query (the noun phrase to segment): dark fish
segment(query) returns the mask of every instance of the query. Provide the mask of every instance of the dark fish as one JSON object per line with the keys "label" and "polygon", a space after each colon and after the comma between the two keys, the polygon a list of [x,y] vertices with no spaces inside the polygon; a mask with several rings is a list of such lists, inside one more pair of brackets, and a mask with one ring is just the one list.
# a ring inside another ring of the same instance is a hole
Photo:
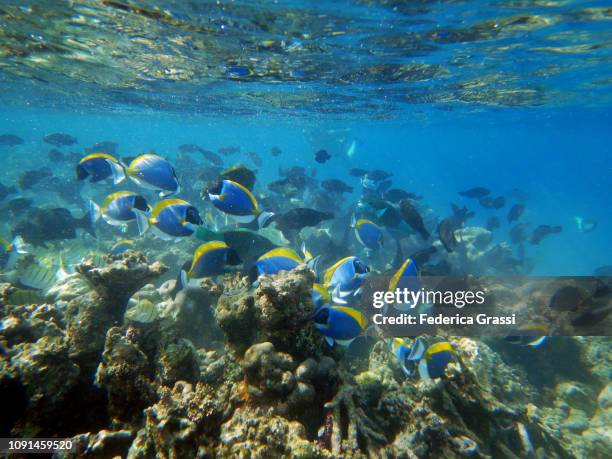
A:
{"label": "dark fish", "polygon": [[494,230],[499,228],[500,226],[500,222],[499,218],[495,216],[492,216],[487,219],[486,229],[490,231],[494,231]]}
{"label": "dark fish", "polygon": [[405,190],[395,188],[387,190],[384,194],[384,199],[395,204],[403,199],[421,200],[423,196],[420,196],[414,193],[405,191]]}
{"label": "dark fish", "polygon": [[427,263],[430,259],[437,251],[436,246],[431,246],[431,247],[418,251],[409,257],[415,262],[417,266],[422,266]]}
{"label": "dark fish", "polygon": [[562,232],[562,227],[558,226],[540,225],[532,233],[529,238],[529,242],[532,244],[539,244],[543,238],[550,234],[554,234]]}
{"label": "dark fish", "polygon": [[489,209],[493,209],[494,207],[494,199],[490,197],[484,197],[480,199],[479,198],[479,203],[484,207]]}
{"label": "dark fish", "polygon": [[205,159],[215,166],[223,166],[223,159],[217,154],[209,150],[201,149],[199,151]]}
{"label": "dark fish", "polygon": [[448,253],[452,252],[456,249],[458,242],[455,236],[455,223],[453,217],[443,219],[438,226],[438,232],[439,238],[442,243],[447,251]]}
{"label": "dark fish", "polygon": [[14,186],[10,186],[8,187],[0,183],[0,201],[4,200],[8,195],[17,193],[18,191],[16,187]]}
{"label": "dark fish", "polygon": [[519,244],[526,240],[527,236],[526,234],[527,224],[520,223],[516,225],[511,229],[509,233],[510,237],[510,241],[514,244]]}
{"label": "dark fish", "polygon": [[574,311],[581,307],[589,297],[588,291],[574,286],[564,286],[557,290],[552,296],[549,303],[549,307],[554,310],[561,311]]}
{"label": "dark fish", "polygon": [[271,148],[270,152],[273,157],[277,157],[282,154],[282,151],[277,147],[275,146]]}
{"label": "dark fish", "polygon": [[608,303],[608,304],[601,306],[590,308],[583,312],[577,315],[572,321],[572,325],[579,327],[591,326],[596,325],[600,323],[605,320],[612,310],[612,304]]}
{"label": "dark fish", "polygon": [[499,196],[493,199],[493,208],[497,210],[498,210],[504,207],[506,203],[506,198],[502,196]]}
{"label": "dark fish", "polygon": [[299,195],[301,191],[301,187],[297,186],[293,181],[287,178],[283,178],[272,182],[267,185],[267,188],[271,191],[285,197],[295,197]]}
{"label": "dark fish", "polygon": [[48,157],[51,162],[59,163],[64,161],[66,158],[64,154],[60,151],[56,149],[51,149],[48,154]]}
{"label": "dark fish", "polygon": [[309,227],[316,226],[323,221],[332,219],[334,218],[334,214],[330,212],[322,212],[314,209],[304,208],[294,208],[284,213],[275,215],[272,220],[276,225],[278,229],[284,232],[287,231],[294,230],[298,231],[305,227]]}
{"label": "dark fish", "polygon": [[68,134],[62,133],[54,133],[48,135],[43,138],[43,141],[49,144],[56,146],[66,146],[73,145],[78,143],[76,138]]}
{"label": "dark fish", "polygon": [[29,210],[21,221],[14,227],[13,235],[20,235],[26,242],[39,246],[48,241],[71,239],[75,239],[77,236],[76,230],[80,228],[85,230],[95,238],[95,234],[89,213],[87,213],[81,218],[75,218],[68,209],[63,208],[45,209],[35,208]]}
{"label": "dark fish", "polygon": [[223,155],[230,155],[234,154],[239,153],[241,149],[240,148],[239,146],[226,146],[218,149],[218,153],[222,154]]}
{"label": "dark fish", "polygon": [[53,175],[51,168],[44,167],[39,169],[27,171],[22,174],[19,179],[19,185],[22,190],[26,190],[31,188],[44,179]]}
{"label": "dark fish", "polygon": [[595,291],[589,299],[583,302],[584,306],[572,320],[571,324],[578,327],[593,326],[602,323],[612,311],[612,289],[609,284],[599,279],[596,279],[596,284]]}
{"label": "dark fish", "polygon": [[468,219],[474,218],[474,212],[468,210],[466,206],[460,208],[455,204],[451,202],[451,209],[453,213],[453,218],[455,223],[457,227],[462,227]]}
{"label": "dark fish", "polygon": [[400,213],[405,222],[413,229],[419,233],[424,240],[429,239],[430,235],[425,226],[422,218],[420,214],[417,209],[413,206],[409,200],[405,199],[399,202],[399,207]]}
{"label": "dark fish", "polygon": [[17,216],[29,209],[33,205],[33,200],[28,198],[15,198],[9,201],[8,201],[4,208],[15,216]]}
{"label": "dark fish", "polygon": [[328,179],[321,182],[321,185],[323,189],[329,192],[338,193],[350,193],[353,191],[353,187],[348,186],[347,184],[342,181],[338,179]]}
{"label": "dark fish", "polygon": [[525,209],[525,206],[520,204],[515,204],[510,210],[507,217],[508,223],[511,223],[519,219],[523,213]]}
{"label": "dark fish", "polygon": [[317,151],[315,154],[315,161],[322,164],[331,159],[331,155],[325,150],[324,149]]}
{"label": "dark fish", "polygon": [[252,190],[254,186],[256,179],[255,172],[243,165],[240,164],[224,171],[220,174],[220,178],[230,180],[240,184],[247,188],[247,189]]}
{"label": "dark fish", "polygon": [[359,168],[353,168],[349,170],[349,175],[353,177],[361,177],[365,176],[368,172],[369,171]]}
{"label": "dark fish", "polygon": [[382,181],[392,177],[393,174],[385,171],[384,170],[376,169],[377,170],[370,171],[365,174],[365,178],[372,181]]}
{"label": "dark fish", "polygon": [[247,153],[247,155],[251,160],[256,167],[260,167],[264,164],[263,163],[262,159],[258,153],[254,151],[251,151]]}
{"label": "dark fish", "polygon": [[384,226],[388,228],[397,228],[401,224],[402,218],[400,213],[395,207],[390,205],[386,205],[383,209],[379,211],[376,218],[377,222]]}
{"label": "dark fish", "polygon": [[479,199],[484,197],[490,194],[490,190],[486,188],[482,187],[477,187],[462,191],[458,193],[458,194],[465,197]]}
{"label": "dark fish", "polygon": [[276,247],[270,240],[254,232],[243,230],[232,230],[223,232],[223,239],[226,244],[237,253],[242,260],[250,260],[255,259],[261,255]]}
{"label": "dark fish", "polygon": [[292,166],[291,168],[285,169],[279,168],[278,174],[282,177],[293,178],[298,178],[305,177],[306,175],[306,170],[304,167],[298,166]]}
{"label": "dark fish", "polygon": [[203,149],[199,146],[194,144],[183,144],[178,147],[178,148],[181,153],[193,153],[202,152]]}
{"label": "dark fish", "polygon": [[2,134],[4,135],[0,135],[0,145],[12,147],[19,145],[24,143],[24,140],[18,136],[13,134]]}
{"label": "dark fish", "polygon": [[94,153],[105,153],[109,155],[113,156],[117,155],[118,143],[110,141],[104,141],[96,143],[92,146],[85,149],[85,153],[86,155]]}

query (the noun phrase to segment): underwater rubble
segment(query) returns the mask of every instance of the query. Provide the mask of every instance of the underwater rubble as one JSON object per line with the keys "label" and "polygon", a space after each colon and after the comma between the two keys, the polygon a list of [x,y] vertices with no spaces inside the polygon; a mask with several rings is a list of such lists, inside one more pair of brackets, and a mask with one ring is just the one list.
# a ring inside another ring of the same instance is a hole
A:
{"label": "underwater rubble", "polygon": [[[551,338],[546,354],[494,341],[450,337],[456,355],[442,380],[406,379],[385,342],[369,338],[348,350],[328,347],[312,326],[311,271],[304,266],[273,276],[263,276],[255,289],[237,274],[227,274],[221,284],[205,279],[198,288],[185,289],[172,300],[170,280],[155,288],[153,284],[167,269],[160,262],[150,263],[144,255],[130,250],[108,258],[102,267],[87,259],[51,289],[46,304],[10,305],[4,301],[13,286],[0,284],[0,403],[6,408],[0,428],[3,437],[71,437],[77,446],[73,453],[56,453],[56,457],[192,458],[196,457],[295,458],[368,457],[393,458],[442,457],[559,457],[606,457],[612,445],[609,429],[612,404],[610,342],[605,338]],[[561,372],[552,372],[549,362],[569,358],[572,362]],[[155,304],[157,314],[130,314],[130,309]]]}

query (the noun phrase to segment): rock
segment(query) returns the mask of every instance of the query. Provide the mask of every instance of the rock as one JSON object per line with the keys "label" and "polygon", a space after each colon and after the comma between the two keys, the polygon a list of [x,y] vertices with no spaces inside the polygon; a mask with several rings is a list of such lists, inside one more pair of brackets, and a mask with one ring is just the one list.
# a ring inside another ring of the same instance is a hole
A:
{"label": "rock", "polygon": [[96,384],[107,391],[109,403],[109,412],[112,418],[121,423],[134,424],[142,417],[144,409],[154,403],[156,399],[155,386],[153,382],[153,376],[149,362],[145,354],[125,336],[123,330],[118,327],[113,327],[108,331],[102,361],[99,366],[96,375]]}
{"label": "rock", "polygon": [[120,430],[116,431],[102,430],[94,434],[90,433],[83,434],[76,436],[71,439],[74,445],[74,452],[66,453],[60,452],[53,455],[58,459],[83,458],[82,457],[94,459],[103,459],[113,457],[125,457],[132,442],[134,435],[130,430]]}
{"label": "rock", "polygon": [[310,458],[314,459],[332,457],[328,453],[317,447],[314,443],[307,440],[304,426],[295,421],[291,421],[258,408],[245,406],[237,409],[231,418],[221,426],[220,437],[220,445],[216,453],[221,457],[243,457],[260,458],[277,457]]}

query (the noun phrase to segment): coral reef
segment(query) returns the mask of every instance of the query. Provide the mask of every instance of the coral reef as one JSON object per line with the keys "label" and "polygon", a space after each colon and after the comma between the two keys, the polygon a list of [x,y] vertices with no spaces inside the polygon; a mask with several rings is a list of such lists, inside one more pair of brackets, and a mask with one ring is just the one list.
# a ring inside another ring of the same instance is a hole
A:
{"label": "coral reef", "polygon": [[[450,339],[456,353],[443,378],[431,381],[405,377],[385,341],[362,337],[348,350],[330,348],[312,328],[311,271],[304,266],[273,276],[264,276],[254,289],[245,277],[228,273],[219,284],[208,279],[173,296],[174,280],[168,280],[156,288],[152,281],[166,271],[162,265],[149,263],[140,253],[129,252],[98,267],[86,262],[52,288],[55,304],[3,306],[0,328],[0,403],[11,408],[0,425],[3,436],[71,436],[77,451],[56,457],[112,457],[145,458],[242,457],[246,458],[417,457],[605,457],[611,446],[609,429],[612,403],[608,338],[567,338],[549,341],[545,349],[524,349],[497,340]],[[550,362],[563,356],[572,358],[565,368]],[[499,288],[495,294],[512,300],[516,294]],[[471,241],[474,251],[486,242],[482,235]],[[9,292],[12,287],[3,283],[0,292]]]}

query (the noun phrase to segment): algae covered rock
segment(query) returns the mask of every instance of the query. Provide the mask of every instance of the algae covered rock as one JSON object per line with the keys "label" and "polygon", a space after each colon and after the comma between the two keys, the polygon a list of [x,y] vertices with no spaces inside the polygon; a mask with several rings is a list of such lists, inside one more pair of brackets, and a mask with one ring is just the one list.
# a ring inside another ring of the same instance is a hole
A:
{"label": "algae covered rock", "polygon": [[143,409],[152,404],[156,399],[155,387],[153,381],[153,376],[146,355],[126,337],[121,328],[113,327],[108,331],[102,361],[99,366],[96,375],[96,384],[107,391],[109,403],[109,412],[112,418],[120,422],[130,424],[136,422],[142,415]]}
{"label": "algae covered rock", "polygon": [[260,408],[248,406],[238,408],[230,419],[222,425],[219,437],[220,444],[216,451],[219,457],[262,458],[282,457],[301,458],[327,458],[332,456],[306,439],[306,432],[303,426],[299,422],[291,421]]}

